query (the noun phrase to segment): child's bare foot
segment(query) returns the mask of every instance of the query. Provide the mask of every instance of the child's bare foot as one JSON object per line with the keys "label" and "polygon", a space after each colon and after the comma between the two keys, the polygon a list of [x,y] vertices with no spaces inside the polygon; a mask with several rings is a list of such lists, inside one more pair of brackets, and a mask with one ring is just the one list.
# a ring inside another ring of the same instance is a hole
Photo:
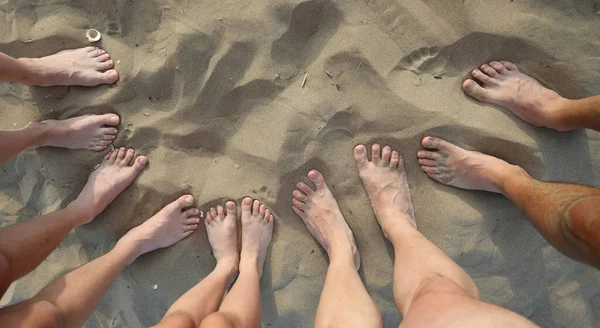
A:
{"label": "child's bare foot", "polygon": [[520,168],[497,158],[474,151],[468,151],[439,138],[427,137],[422,140],[422,145],[428,150],[421,150],[417,153],[418,161],[423,171],[431,178],[443,184],[463,189],[488,191],[498,193],[502,193],[502,181],[508,176],[525,172]]}
{"label": "child's bare foot", "polygon": [[481,83],[481,85],[470,78],[463,82],[463,89],[466,94],[480,101],[501,106],[509,110],[524,121],[537,126],[551,128],[561,131],[570,130],[562,125],[556,119],[561,103],[566,100],[557,93],[543,86],[536,80],[520,72],[515,64],[504,61],[500,62],[494,61],[489,64],[485,64],[471,72],[472,77]]}
{"label": "child's bare foot", "polygon": [[369,161],[365,145],[357,145],[354,150],[354,159],[357,165],[362,183],[369,197],[370,201],[379,223],[386,237],[389,238],[392,231],[397,228],[402,228],[402,225],[407,223],[414,228],[416,228],[416,224],[413,206],[410,191],[402,157],[396,151],[392,151],[391,147],[385,146],[382,152],[379,144],[373,144],[371,152],[372,161]]}
{"label": "child's bare foot", "polygon": [[18,60],[28,67],[30,71],[23,82],[29,85],[49,86],[62,85],[95,86],[102,84],[111,84],[116,82],[119,77],[117,71],[113,69],[114,63],[104,49],[89,46],[84,48],[65,50],[52,55],[41,58],[22,58]]}
{"label": "child's bare foot", "polygon": [[76,206],[84,211],[88,214],[84,223],[88,223],[96,216],[102,212],[113,200],[129,186],[144,168],[149,160],[144,156],[138,156],[131,166],[130,164],[134,158],[135,153],[134,149],[127,149],[123,147],[106,155],[100,166],[91,174],[86,184],[78,197],[70,206]]}
{"label": "child's bare foot", "polygon": [[116,127],[119,123],[119,116],[115,114],[106,114],[102,115],[85,115],[64,120],[48,120],[33,124],[38,124],[45,131],[40,142],[40,146],[51,146],[72,149],[83,149],[99,151],[106,149],[114,140],[118,131]]}
{"label": "child's bare foot", "polygon": [[292,196],[292,207],[295,213],[302,218],[309,231],[327,252],[331,263],[339,257],[343,260],[347,260],[344,256],[352,260],[357,270],[360,268],[360,256],[352,232],[343,216],[333,195],[326,184],[323,174],[316,170],[311,170],[308,174],[309,179],[315,184],[316,190],[312,189],[301,181],[295,186],[299,189],[293,191]]}
{"label": "child's bare foot", "polygon": [[141,255],[160,248],[164,248],[172,245],[190,235],[198,228],[200,220],[198,209],[192,208],[184,211],[184,208],[194,205],[194,197],[191,195],[185,195],[166,206],[152,217],[142,224],[134,228],[122,237],[119,243],[130,245],[136,249],[135,255],[131,262]]}
{"label": "child's bare foot", "polygon": [[209,241],[215,258],[217,262],[217,266],[223,266],[233,271],[237,270],[240,258],[238,247],[238,242],[236,210],[236,204],[232,201],[228,201],[225,205],[224,209],[221,205],[216,208],[211,208],[206,214],[205,224]]}
{"label": "child's bare foot", "polygon": [[242,212],[241,216],[242,230],[242,246],[240,260],[240,271],[247,270],[257,270],[259,276],[262,275],[267,252],[272,239],[273,225],[273,216],[269,210],[257,200],[247,197],[242,200]]}

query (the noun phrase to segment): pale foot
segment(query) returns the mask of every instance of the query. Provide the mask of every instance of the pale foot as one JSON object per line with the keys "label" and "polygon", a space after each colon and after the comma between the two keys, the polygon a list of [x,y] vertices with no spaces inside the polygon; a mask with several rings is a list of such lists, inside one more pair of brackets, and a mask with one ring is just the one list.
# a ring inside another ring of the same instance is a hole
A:
{"label": "pale foot", "polygon": [[480,101],[497,105],[504,107],[523,120],[531,124],[542,127],[548,127],[561,131],[570,130],[562,126],[557,120],[561,105],[566,100],[554,91],[547,88],[531,77],[520,72],[515,64],[504,61],[500,62],[494,61],[489,64],[484,64],[479,68],[472,71],[472,77],[481,83],[481,85],[470,78],[463,82],[463,89],[466,94]]}
{"label": "pale foot", "polygon": [[244,270],[245,267],[255,269],[261,277],[263,270],[268,248],[271,242],[273,229],[274,219],[269,209],[268,209],[257,200],[247,197],[242,200],[242,212],[241,216],[242,232],[242,237],[240,263],[240,270]]}
{"label": "pale foot", "polygon": [[19,59],[23,64],[29,68],[29,74],[25,78],[24,83],[31,85],[47,86],[66,85],[89,86],[96,86],[102,84],[111,84],[116,82],[119,78],[117,71],[113,69],[114,63],[104,49],[89,47],[61,51],[55,54],[41,58],[23,58]]}
{"label": "pale foot", "polygon": [[418,161],[423,171],[431,178],[443,184],[463,189],[488,191],[498,193],[502,193],[502,183],[507,176],[514,175],[515,172],[523,172],[522,169],[497,158],[474,151],[468,151],[441,139],[432,137],[425,137],[422,141],[422,145],[428,150],[421,150],[417,153]]}
{"label": "pale foot", "polygon": [[134,158],[135,152],[133,149],[127,149],[122,147],[106,155],[100,166],[91,174],[86,184],[77,199],[72,202],[70,206],[74,206],[79,208],[88,214],[84,223],[90,222],[93,218],[99,214],[122,192],[129,186],[144,168],[149,160],[144,156],[138,156],[131,166],[130,164]]}
{"label": "pale foot", "polygon": [[409,223],[413,228],[417,228],[410,191],[402,157],[396,151],[392,151],[391,147],[385,146],[382,152],[379,144],[373,144],[371,154],[372,160],[369,161],[365,145],[357,145],[354,150],[354,159],[357,165],[362,183],[368,195],[377,219],[386,237],[390,238],[389,233],[400,224],[405,223]]}
{"label": "pale foot", "polygon": [[295,186],[299,189],[293,191],[292,196],[293,211],[303,220],[309,231],[313,236],[327,252],[331,261],[334,252],[337,247],[346,250],[350,249],[357,271],[360,267],[360,256],[352,232],[343,216],[333,195],[326,184],[323,174],[316,170],[311,170],[308,174],[308,178],[315,184],[316,190],[312,189],[301,181]]}
{"label": "pale foot", "polygon": [[224,209],[221,205],[216,208],[211,208],[206,214],[205,224],[209,241],[215,258],[217,262],[217,266],[225,266],[229,268],[233,271],[237,270],[239,262],[238,240],[236,212],[236,204],[232,201],[228,201],[225,205]]}
{"label": "pale foot", "polygon": [[198,228],[200,220],[198,209],[192,208],[184,211],[184,208],[194,205],[194,197],[191,195],[184,195],[175,201],[167,205],[156,214],[142,224],[134,228],[122,237],[119,243],[126,244],[132,246],[136,249],[135,255],[131,262],[141,255],[160,248],[164,248],[172,245],[193,233]]}
{"label": "pale foot", "polygon": [[72,149],[83,149],[99,151],[106,149],[114,140],[118,131],[116,127],[119,123],[119,116],[115,114],[106,114],[102,115],[85,115],[64,120],[49,120],[31,124],[44,130],[39,146],[51,146]]}

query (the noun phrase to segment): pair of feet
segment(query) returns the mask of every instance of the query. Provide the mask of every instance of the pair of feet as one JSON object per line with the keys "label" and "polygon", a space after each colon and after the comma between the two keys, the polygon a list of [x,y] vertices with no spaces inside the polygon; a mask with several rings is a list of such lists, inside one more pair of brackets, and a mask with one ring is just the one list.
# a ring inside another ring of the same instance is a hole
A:
{"label": "pair of feet", "polygon": [[[407,178],[402,157],[388,146],[382,147],[378,144],[373,144],[371,151],[371,160],[369,160],[366,147],[359,144],[354,150],[354,159],[359,171],[359,175],[384,234],[388,239],[392,239],[394,235],[408,229],[416,229],[416,222]],[[423,171],[431,178],[444,184],[464,189],[483,190],[494,192],[501,192],[502,182],[515,171],[520,169],[496,158],[476,152],[465,150],[439,138],[425,137],[421,143],[428,149],[419,151],[417,155]],[[341,212],[333,195],[327,186],[323,174],[315,170],[308,172],[308,178],[315,184],[315,190],[302,182],[298,183],[292,194],[292,206],[295,213],[302,218],[308,229],[315,238],[328,253],[330,258],[343,255],[332,255],[332,253],[352,254],[356,268],[360,268],[360,259],[353,235]]]}

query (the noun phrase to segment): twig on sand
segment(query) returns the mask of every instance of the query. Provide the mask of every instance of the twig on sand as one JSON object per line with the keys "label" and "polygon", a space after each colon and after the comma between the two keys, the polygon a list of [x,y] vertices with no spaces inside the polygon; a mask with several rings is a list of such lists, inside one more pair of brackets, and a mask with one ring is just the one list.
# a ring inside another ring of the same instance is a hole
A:
{"label": "twig on sand", "polygon": [[302,88],[304,88],[305,87],[308,75],[309,74],[305,72],[305,73],[302,83]]}
{"label": "twig on sand", "polygon": [[333,79],[333,76],[330,72],[326,71],[325,72],[329,77]]}

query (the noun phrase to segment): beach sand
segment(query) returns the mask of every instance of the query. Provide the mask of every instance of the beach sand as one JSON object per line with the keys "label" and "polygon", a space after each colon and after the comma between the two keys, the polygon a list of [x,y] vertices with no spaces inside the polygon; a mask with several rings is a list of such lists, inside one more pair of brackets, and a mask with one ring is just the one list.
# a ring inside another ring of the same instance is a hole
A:
{"label": "beach sand", "polygon": [[[522,167],[538,178],[600,187],[600,134],[590,131],[557,132],[528,125],[504,110],[468,99],[459,86],[473,68],[491,60],[510,60],[548,86],[569,97],[592,96],[600,91],[600,1],[477,1],[473,0],[267,1],[38,1],[0,1],[0,51],[16,57],[48,55],[63,49],[86,46],[85,31],[93,27],[104,33],[100,45],[110,53],[121,76],[116,86],[32,88],[14,83],[0,84],[0,129],[23,128],[30,121],[77,116],[86,113],[118,113],[122,120],[115,145],[133,147],[150,158],[150,164],[133,185],[91,223],[74,230],[36,270],[14,284],[3,300],[12,304],[31,297],[54,278],[109,251],[119,237],[183,193],[193,193],[201,210],[249,195],[266,203],[276,214],[275,233],[262,280],[263,327],[312,327],[327,268],[327,256],[291,209],[291,191],[312,167],[323,171],[356,238],[362,259],[361,277],[382,315],[386,327],[396,327],[401,321],[392,296],[392,248],[380,232],[351,156],[354,144],[377,142],[390,145],[404,154],[419,230],[469,273],[480,288],[482,300],[516,311],[544,327],[600,327],[600,275],[597,270],[570,260],[552,248],[511,202],[499,195],[460,190],[438,184],[420,171],[415,155],[422,137],[432,135],[499,157]],[[143,256],[122,273],[91,316],[85,327],[144,327],[157,323],[172,303],[213,269],[215,263],[203,228],[175,246]],[[0,224],[4,226],[64,207],[77,196],[91,171],[106,153],[45,148],[27,151],[0,166]]]}

